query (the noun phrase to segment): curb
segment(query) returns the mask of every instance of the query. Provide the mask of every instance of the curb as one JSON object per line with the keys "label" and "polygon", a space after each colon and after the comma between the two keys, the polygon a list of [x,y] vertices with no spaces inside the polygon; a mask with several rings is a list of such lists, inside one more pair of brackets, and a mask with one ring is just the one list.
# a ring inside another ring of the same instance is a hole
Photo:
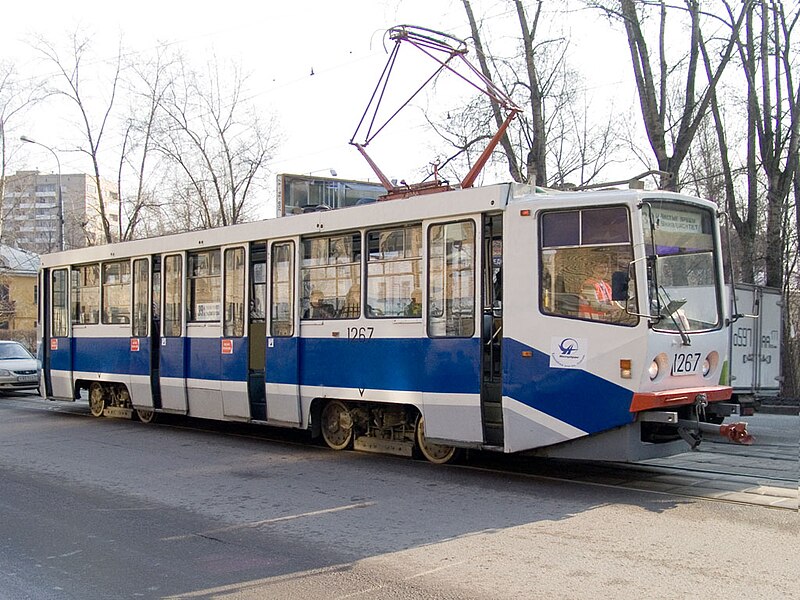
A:
{"label": "curb", "polygon": [[796,416],[800,414],[800,407],[796,406],[778,405],[765,405],[763,404],[757,408],[756,412],[759,413],[769,414],[788,415]]}

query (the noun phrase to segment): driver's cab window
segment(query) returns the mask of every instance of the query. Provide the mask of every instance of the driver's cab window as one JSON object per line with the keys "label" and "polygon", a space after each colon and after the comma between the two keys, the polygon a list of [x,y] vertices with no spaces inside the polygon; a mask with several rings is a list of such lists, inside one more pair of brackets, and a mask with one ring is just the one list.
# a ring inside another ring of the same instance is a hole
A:
{"label": "driver's cab window", "polygon": [[[639,319],[625,309],[629,298],[635,298],[634,279],[628,280],[629,265],[633,259],[630,229],[630,219],[627,207],[608,207],[543,212],[540,219],[540,307],[545,314],[631,326]],[[630,304],[632,312],[636,312],[634,304]]]}

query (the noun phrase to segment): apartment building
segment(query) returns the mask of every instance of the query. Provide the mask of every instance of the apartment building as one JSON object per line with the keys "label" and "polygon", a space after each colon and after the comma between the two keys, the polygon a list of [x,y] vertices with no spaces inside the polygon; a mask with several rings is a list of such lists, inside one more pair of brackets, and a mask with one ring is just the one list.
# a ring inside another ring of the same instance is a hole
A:
{"label": "apartment building", "polygon": [[[2,208],[0,212],[0,243],[41,254],[57,251],[62,247],[58,186],[59,176],[55,174],[45,174],[33,171],[19,171],[6,178]],[[86,174],[62,174],[60,178],[63,204],[63,248],[68,249],[104,243],[103,227],[99,207],[98,192],[94,177]],[[100,182],[108,219],[113,233],[118,231],[117,224],[120,212],[119,194],[115,185],[102,179]]]}

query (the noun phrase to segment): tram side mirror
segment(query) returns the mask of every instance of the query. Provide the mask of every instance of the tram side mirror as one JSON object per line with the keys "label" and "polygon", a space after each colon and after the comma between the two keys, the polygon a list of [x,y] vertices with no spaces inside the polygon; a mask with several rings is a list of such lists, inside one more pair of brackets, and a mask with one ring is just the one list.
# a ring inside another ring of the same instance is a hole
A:
{"label": "tram side mirror", "polygon": [[628,298],[630,275],[624,271],[616,271],[612,273],[612,300],[622,302],[627,302]]}

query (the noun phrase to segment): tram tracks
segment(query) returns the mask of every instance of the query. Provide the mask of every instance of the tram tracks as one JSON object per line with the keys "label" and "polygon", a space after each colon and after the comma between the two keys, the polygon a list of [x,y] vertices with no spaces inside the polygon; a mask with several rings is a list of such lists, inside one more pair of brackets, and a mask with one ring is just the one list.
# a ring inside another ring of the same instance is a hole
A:
{"label": "tram tracks", "polygon": [[[510,474],[546,481],[624,489],[660,495],[665,495],[798,511],[798,479],[795,474],[798,460],[790,454],[797,449],[785,443],[748,447],[756,451],[746,455],[738,446],[732,451],[717,443],[702,453],[696,452],[634,464],[574,461],[502,455],[488,452],[470,452],[468,460],[454,467],[460,469]],[[154,426],[166,428],[208,432],[269,442],[307,446],[308,439],[304,432],[260,427],[245,424],[209,422],[190,420],[169,416]],[[33,396],[14,396],[0,400],[17,408],[44,410],[90,417],[89,407],[83,403],[50,403]],[[765,456],[769,456],[770,465],[764,466]]]}

